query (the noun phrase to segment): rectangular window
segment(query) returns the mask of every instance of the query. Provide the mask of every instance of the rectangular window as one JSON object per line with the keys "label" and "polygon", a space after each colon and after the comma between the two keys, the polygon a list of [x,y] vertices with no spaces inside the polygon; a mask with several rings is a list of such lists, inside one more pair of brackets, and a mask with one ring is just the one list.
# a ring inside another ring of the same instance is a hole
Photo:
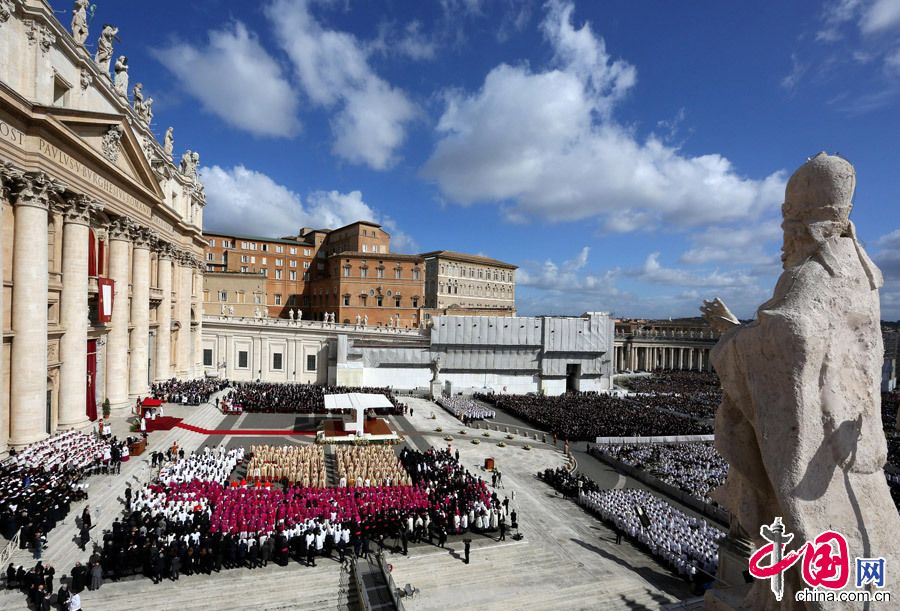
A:
{"label": "rectangular window", "polygon": [[272,369],[279,371],[283,369],[283,354],[275,352],[272,356],[273,356]]}
{"label": "rectangular window", "polygon": [[368,253],[368,245],[366,244],[362,244],[362,252],[366,253],[367,251]]}
{"label": "rectangular window", "polygon": [[401,298],[399,297],[395,297],[395,307],[401,307]]}
{"label": "rectangular window", "polygon": [[306,362],[306,371],[316,371],[316,354],[311,354],[307,355]]}
{"label": "rectangular window", "polygon": [[376,304],[378,307],[382,307],[383,305],[383,297],[381,296],[377,296],[376,299]]}
{"label": "rectangular window", "polygon": [[289,262],[289,266],[293,268],[296,268],[297,266],[297,262],[296,260],[292,260]]}
{"label": "rectangular window", "polygon": [[297,279],[297,272],[295,271],[290,271],[289,274],[289,279],[292,281],[296,281]]}
{"label": "rectangular window", "polygon": [[274,304],[277,305],[282,305],[282,295],[280,294],[275,294],[274,297]]}
{"label": "rectangular window", "polygon": [[212,253],[207,253],[206,258],[207,256],[207,261],[214,261],[214,254]]}
{"label": "rectangular window", "polygon": [[283,253],[284,248],[280,245],[276,245],[275,248],[275,249],[276,254],[279,254]]}
{"label": "rectangular window", "polygon": [[296,255],[297,251],[298,250],[294,247],[290,247],[289,250],[289,254],[294,255]]}
{"label": "rectangular window", "polygon": [[349,277],[351,269],[350,266],[347,266],[343,267],[343,277]]}
{"label": "rectangular window", "polygon": [[376,270],[376,274],[377,278],[384,278],[384,269],[382,268],[377,268]]}
{"label": "rectangular window", "polygon": [[305,248],[303,254],[308,257],[311,256],[311,249]]}
{"label": "rectangular window", "polygon": [[240,259],[241,263],[249,263],[249,256],[245,255],[241,255],[241,257]]}
{"label": "rectangular window", "polygon": [[224,291],[219,291],[219,301],[224,302],[228,301],[227,300],[227,291],[222,290]]}
{"label": "rectangular window", "polygon": [[278,266],[283,266],[283,259],[280,259],[276,258],[275,261],[275,265]]}
{"label": "rectangular window", "polygon": [[248,243],[246,242],[241,242],[241,248],[244,249],[248,249]]}
{"label": "rectangular window", "polygon": [[400,268],[396,268],[398,269],[395,269],[394,276],[395,279],[401,279],[402,274],[402,270]]}
{"label": "rectangular window", "polygon": [[203,351],[203,365],[206,367],[213,367],[213,350],[204,348]]}
{"label": "rectangular window", "polygon": [[[211,247],[215,247],[216,243],[215,239],[211,239],[210,241],[209,239],[209,246]],[[224,247],[224,242],[223,245]]]}
{"label": "rectangular window", "polygon": [[265,277],[268,277],[268,270],[266,269],[261,269],[259,273]]}
{"label": "rectangular window", "polygon": [[360,277],[363,278],[367,278],[367,268],[360,268]]}
{"label": "rectangular window", "polygon": [[412,273],[412,279],[415,280],[419,280],[420,276],[420,273],[418,269],[414,269]]}
{"label": "rectangular window", "polygon": [[250,250],[256,251],[257,249],[257,244],[252,242],[249,244]]}
{"label": "rectangular window", "polygon": [[310,273],[308,272],[304,272],[303,276],[303,280],[305,281],[309,281],[310,279]]}
{"label": "rectangular window", "polygon": [[238,368],[244,369],[248,368],[248,351],[238,351]]}
{"label": "rectangular window", "polygon": [[343,295],[343,305],[345,306],[349,306],[350,304],[350,297],[349,295],[345,295],[344,297]]}
{"label": "rectangular window", "polygon": [[414,308],[418,308],[418,298],[412,298],[411,303],[412,307]]}
{"label": "rectangular window", "polygon": [[282,270],[280,269],[276,269],[275,272],[275,279],[277,280],[281,280],[282,278]]}
{"label": "rectangular window", "polygon": [[261,263],[262,265],[266,265],[267,263],[267,257],[262,257],[261,259]]}
{"label": "rectangular window", "polygon": [[256,257],[254,256],[250,256],[250,262],[254,264],[256,263]]}
{"label": "rectangular window", "polygon": [[367,305],[367,296],[365,295],[360,295],[360,305],[364,307]]}
{"label": "rectangular window", "polygon": [[248,267],[246,266],[241,266],[240,269],[241,273],[247,273],[248,271]]}

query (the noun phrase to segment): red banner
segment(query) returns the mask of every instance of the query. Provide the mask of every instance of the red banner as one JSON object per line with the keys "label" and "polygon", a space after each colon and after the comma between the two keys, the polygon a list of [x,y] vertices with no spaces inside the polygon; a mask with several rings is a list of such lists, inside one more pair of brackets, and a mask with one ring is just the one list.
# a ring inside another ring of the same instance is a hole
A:
{"label": "red banner", "polygon": [[111,279],[102,277],[97,279],[98,285],[98,318],[99,322],[106,323],[111,321],[115,288],[115,282]]}

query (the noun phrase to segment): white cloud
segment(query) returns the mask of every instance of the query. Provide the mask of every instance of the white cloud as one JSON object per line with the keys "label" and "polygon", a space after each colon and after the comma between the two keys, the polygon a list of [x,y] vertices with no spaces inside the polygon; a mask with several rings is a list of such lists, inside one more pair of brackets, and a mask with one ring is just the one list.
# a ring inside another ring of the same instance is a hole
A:
{"label": "white cloud", "polygon": [[683,263],[694,264],[704,264],[712,262],[745,265],[768,265],[777,264],[780,260],[773,243],[781,239],[782,231],[778,222],[773,220],[758,224],[732,227],[713,226],[691,236],[692,247],[683,253],[679,260]]}
{"label": "white cloud", "polygon": [[888,320],[900,320],[900,228],[880,237],[874,243],[874,248],[868,251],[872,258],[884,274],[884,285],[881,291],[882,318]]}
{"label": "white cloud", "polygon": [[411,238],[399,229],[393,219],[382,215],[363,200],[362,192],[356,190],[345,193],[337,191],[314,191],[307,196],[305,206],[299,194],[276,182],[266,174],[239,165],[229,169],[213,166],[201,170],[207,201],[205,216],[207,228],[212,231],[275,237],[295,235],[302,226],[333,229],[360,220],[365,220],[382,224],[392,235],[392,251],[402,252],[404,248],[416,246]]}
{"label": "white cloud", "polygon": [[621,230],[635,226],[634,218],[643,223],[663,222],[686,226],[751,218],[781,201],[785,177],[779,172],[759,181],[740,176],[726,158],[714,153],[689,158],[654,136],[640,141],[631,130],[608,118],[613,107],[632,89],[636,81],[636,69],[622,60],[613,60],[587,24],[577,29],[572,24],[572,4],[552,1],[541,29],[553,48],[556,68],[533,72],[529,67],[501,64],[489,72],[479,92],[451,92],[446,95],[446,108],[436,127],[441,137],[422,174],[436,181],[445,198],[458,203],[493,202],[505,207],[510,217],[532,216],[563,221],[605,216],[609,228]]}
{"label": "white cloud", "polygon": [[323,27],[310,12],[307,0],[275,0],[265,9],[280,45],[291,59],[297,79],[313,104],[336,112],[331,122],[335,138],[333,152],[348,161],[367,165],[375,169],[385,169],[396,163],[396,151],[405,141],[407,124],[416,117],[416,108],[403,91],[392,86],[376,74],[369,64],[367,47],[352,34]]}
{"label": "white cloud", "polygon": [[421,61],[434,59],[438,46],[437,41],[424,33],[421,21],[414,20],[406,24],[402,31],[398,32],[392,23],[382,23],[379,27],[378,37],[368,45],[369,50],[386,55],[396,55],[417,61]]}
{"label": "white cloud", "polygon": [[896,0],[874,0],[871,4],[867,6],[863,13],[859,23],[860,30],[865,34],[873,34],[882,32],[896,28],[900,25],[900,3]]}
{"label": "white cloud", "polygon": [[238,21],[220,30],[210,30],[206,46],[180,42],[154,52],[155,57],[175,75],[181,87],[201,102],[204,109],[218,116],[232,126],[262,136],[288,137],[296,134],[301,128],[297,115],[297,99],[276,61],[263,48],[255,35],[249,32],[242,22]]}
{"label": "white cloud", "polygon": [[755,280],[744,271],[722,272],[717,270],[706,274],[699,274],[682,269],[666,267],[659,262],[660,252],[655,252],[648,255],[642,267],[638,270],[633,270],[630,274],[641,281],[652,284],[668,285],[682,287],[693,287],[716,288],[753,285]]}

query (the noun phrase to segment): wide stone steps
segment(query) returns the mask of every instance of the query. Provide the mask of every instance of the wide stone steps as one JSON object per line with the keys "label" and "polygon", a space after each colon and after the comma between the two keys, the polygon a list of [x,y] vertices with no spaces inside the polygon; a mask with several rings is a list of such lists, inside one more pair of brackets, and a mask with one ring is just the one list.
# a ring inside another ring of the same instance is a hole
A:
{"label": "wide stone steps", "polygon": [[[93,611],[120,611],[128,609],[150,609],[161,611],[199,611],[257,609],[347,609],[348,592],[341,592],[341,570],[338,563],[321,558],[317,567],[304,567],[292,561],[286,568],[271,564],[264,568],[223,570],[210,576],[203,575],[181,576],[177,582],[166,580],[157,585],[146,577],[130,578],[117,583],[108,581],[97,591],[82,591],[81,596],[83,608]],[[25,596],[18,594],[0,598],[0,608],[7,610],[27,609]]]}

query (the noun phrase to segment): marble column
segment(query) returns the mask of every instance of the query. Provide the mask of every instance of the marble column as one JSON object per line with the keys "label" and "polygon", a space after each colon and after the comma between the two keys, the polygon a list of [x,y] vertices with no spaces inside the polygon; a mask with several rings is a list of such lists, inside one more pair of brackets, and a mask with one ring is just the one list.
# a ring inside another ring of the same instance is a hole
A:
{"label": "marble column", "polygon": [[157,318],[156,369],[154,377],[156,381],[163,381],[171,378],[171,332],[172,310],[171,304],[173,251],[170,245],[162,244],[158,252],[157,286],[162,293],[162,299],[157,309]]}
{"label": "marble column", "polygon": [[65,330],[60,342],[60,360],[59,411],[57,425],[59,429],[82,428],[90,423],[86,413],[87,371],[87,343],[89,320],[88,297],[88,263],[90,231],[89,226],[92,212],[101,209],[92,199],[80,195],[70,199],[62,209],[64,216],[62,261],[62,279],[63,285],[60,307],[60,321]]}
{"label": "marble column", "polygon": [[47,438],[48,342],[47,336],[48,320],[48,211],[51,193],[55,188],[48,176],[37,171],[23,174],[15,189],[13,204],[15,208],[13,256],[13,280],[11,326],[15,336],[12,344],[10,370],[9,445],[17,448]]}
{"label": "marble column", "polygon": [[129,261],[132,227],[131,221],[124,217],[119,217],[109,227],[108,233],[109,241],[109,278],[114,281],[114,295],[110,328],[107,338],[107,355],[106,397],[110,402],[111,410],[129,407],[128,385],[129,299]]}
{"label": "marble column", "polygon": [[176,268],[178,275],[178,286],[176,300],[176,313],[180,326],[177,339],[176,350],[176,375],[180,378],[189,378],[194,374],[191,359],[192,346],[191,327],[191,313],[192,271],[189,253],[181,251],[178,258],[178,264]]}
{"label": "marble column", "polygon": [[[13,176],[17,173],[10,163],[0,163],[0,213],[2,213],[3,202],[10,201],[10,192]],[[8,426],[8,413],[6,409],[6,392],[0,392],[0,454],[7,452]],[[3,267],[3,232],[0,228],[0,316],[4,312]],[[5,350],[0,342],[0,376],[5,375],[6,368],[4,360]],[[5,332],[5,321],[0,317],[0,333]]]}
{"label": "marble column", "polygon": [[193,360],[195,376],[202,377],[204,374],[202,342],[202,301],[203,279],[202,270],[206,266],[200,261],[194,261],[193,282],[194,291],[192,303],[196,310],[197,314],[197,325],[192,325],[193,335]]}
{"label": "marble column", "polygon": [[149,334],[150,272],[151,268],[150,251],[151,245],[155,240],[155,235],[147,229],[141,228],[133,233],[132,275],[131,322],[129,372],[129,399],[133,401],[148,394],[149,358],[148,348]]}

